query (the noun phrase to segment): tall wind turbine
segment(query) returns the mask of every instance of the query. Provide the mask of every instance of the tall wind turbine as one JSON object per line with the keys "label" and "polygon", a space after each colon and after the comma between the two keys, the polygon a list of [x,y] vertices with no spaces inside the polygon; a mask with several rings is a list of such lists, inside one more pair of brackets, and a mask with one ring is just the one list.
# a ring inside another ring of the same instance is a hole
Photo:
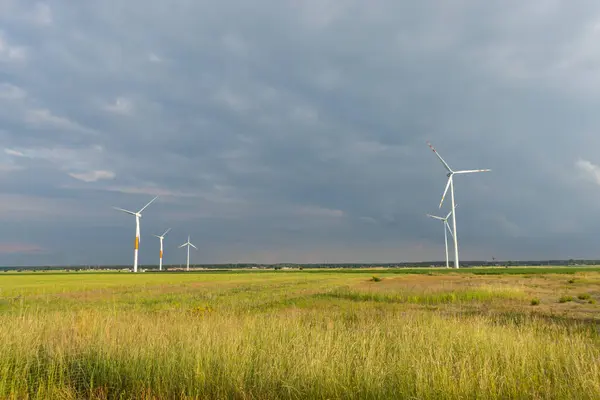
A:
{"label": "tall wind turbine", "polygon": [[140,210],[136,212],[129,211],[121,208],[113,207],[116,210],[124,212],[131,215],[134,215],[136,219],[136,234],[134,246],[134,272],[138,272],[138,252],[140,240],[140,218],[142,218],[142,212],[153,202],[159,197],[156,196]]}
{"label": "tall wind turbine", "polygon": [[170,227],[169,229],[159,236],[157,235],[152,235],[160,239],[160,247],[159,266],[159,271],[162,271],[163,257],[163,242],[164,238],[171,229]]}
{"label": "tall wind turbine", "polygon": [[449,188],[451,193],[451,203],[453,213],[452,215],[453,225],[452,229],[453,233],[454,246],[455,258],[455,268],[458,270],[459,266],[458,237],[456,225],[456,218],[454,189],[453,178],[455,174],[465,174],[481,172],[488,172],[492,170],[488,169],[468,170],[453,171],[450,167],[428,141],[427,143],[431,149],[436,155],[444,166],[448,172],[447,175],[448,179],[447,184],[440,203],[439,207],[440,209],[442,205]]}
{"label": "tall wind turbine", "polygon": [[428,217],[439,220],[443,222],[444,232],[445,246],[446,264],[446,268],[449,268],[449,259],[448,246],[447,233],[450,232],[451,236],[455,237],[454,236],[449,224],[448,223],[448,219],[453,212],[454,211],[450,211],[447,215],[446,217],[442,217],[436,216],[429,214],[427,214]]}
{"label": "tall wind turbine", "polygon": [[196,249],[197,251],[197,247],[193,245],[190,241],[190,237],[188,235],[188,239],[186,243],[185,243],[178,247],[181,248],[188,246],[187,247],[187,266],[186,270],[189,271],[189,267],[190,263],[189,264],[190,258],[190,247],[192,247]]}

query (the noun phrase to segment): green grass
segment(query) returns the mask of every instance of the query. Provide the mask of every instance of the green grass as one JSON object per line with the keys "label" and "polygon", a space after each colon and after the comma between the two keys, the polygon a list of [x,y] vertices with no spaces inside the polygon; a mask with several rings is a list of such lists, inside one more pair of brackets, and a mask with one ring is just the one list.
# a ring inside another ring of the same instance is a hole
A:
{"label": "green grass", "polygon": [[356,301],[367,301],[385,303],[406,303],[431,305],[442,304],[468,302],[489,302],[498,299],[518,299],[523,297],[523,293],[515,289],[498,289],[486,287],[475,289],[466,289],[447,291],[441,291],[430,293],[417,293],[413,292],[397,293],[391,293],[355,291],[346,289],[340,289],[327,293],[321,294],[322,297],[331,298],[344,299]]}
{"label": "green grass", "polygon": [[[371,281],[372,271],[347,274],[335,272],[303,272],[168,274],[81,273],[65,274],[6,274],[0,278],[0,398],[129,399],[197,398],[210,399],[314,398],[318,399],[463,398],[505,399],[509,398],[600,399],[600,339],[595,328],[585,323],[554,319],[531,313],[529,288],[512,280],[506,281],[463,273],[450,284],[438,285],[447,278],[378,272],[379,282]],[[596,279],[599,273],[586,271],[580,278]],[[539,314],[546,303],[535,308]]]}
{"label": "green grass", "polygon": [[[435,268],[426,267],[418,268],[386,268],[378,269],[378,272],[389,274],[423,274],[425,275],[433,273],[438,274],[463,274],[486,275],[524,275],[555,274],[570,275],[582,272],[600,272],[600,267],[596,266],[572,267],[558,267],[544,266],[542,267],[463,267],[459,269]],[[349,274],[363,274],[372,270],[364,268],[342,268],[333,270],[338,273]],[[332,269],[323,269],[305,269],[300,272],[317,273],[331,273]],[[298,273],[301,271],[293,270],[284,270],[279,273]]]}

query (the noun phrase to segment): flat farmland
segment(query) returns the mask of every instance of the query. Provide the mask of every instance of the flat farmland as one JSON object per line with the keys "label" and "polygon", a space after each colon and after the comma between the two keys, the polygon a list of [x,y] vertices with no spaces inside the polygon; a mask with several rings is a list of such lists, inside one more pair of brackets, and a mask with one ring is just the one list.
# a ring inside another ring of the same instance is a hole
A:
{"label": "flat farmland", "polygon": [[475,398],[600,399],[600,268],[472,268],[456,271],[441,269],[258,271],[170,273],[5,273],[0,276],[0,398],[178,399],[183,398],[222,399],[308,398],[327,399],[447,398],[454,399]]}

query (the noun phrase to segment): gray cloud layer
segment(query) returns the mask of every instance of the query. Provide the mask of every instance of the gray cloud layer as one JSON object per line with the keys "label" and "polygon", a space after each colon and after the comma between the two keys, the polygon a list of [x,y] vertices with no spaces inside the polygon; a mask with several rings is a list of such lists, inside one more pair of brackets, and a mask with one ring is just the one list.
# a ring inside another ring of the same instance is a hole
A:
{"label": "gray cloud layer", "polygon": [[370,2],[323,0],[298,2],[269,0],[216,2],[192,1],[114,1],[65,3],[0,0],[0,135],[4,148],[0,156],[0,223],[0,263],[130,263],[134,220],[111,210],[109,206],[137,209],[157,193],[162,199],[147,210],[142,222],[141,262],[155,262],[158,242],[150,235],[174,227],[166,243],[166,262],[183,262],[184,252],[175,248],[190,234],[200,250],[193,256],[196,262],[274,262],[401,261],[443,259],[442,226],[423,215],[435,211],[445,183],[444,170],[424,143],[429,138],[454,169],[491,168],[493,173],[457,177],[458,227],[463,258],[552,258],[597,257],[600,172],[598,103],[600,96],[600,3],[589,1],[464,1],[448,4],[384,0]]}

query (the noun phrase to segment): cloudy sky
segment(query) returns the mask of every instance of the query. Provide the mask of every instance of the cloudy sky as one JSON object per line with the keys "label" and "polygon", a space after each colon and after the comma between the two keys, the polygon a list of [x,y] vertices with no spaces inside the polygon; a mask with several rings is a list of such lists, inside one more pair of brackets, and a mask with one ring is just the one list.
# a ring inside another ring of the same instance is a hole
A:
{"label": "cloudy sky", "polygon": [[600,3],[596,1],[520,0],[459,1],[341,0],[233,0],[222,2],[197,0],[57,1],[0,0],[0,265],[131,263],[135,220],[110,208],[139,209],[156,194],[161,197],[147,209],[142,220],[141,262],[157,262],[158,240],[150,235],[174,228],[165,243],[165,263],[184,262],[185,252],[176,248],[190,235],[200,250],[194,252],[192,262],[380,262],[438,260],[444,257],[442,225],[424,216],[436,212],[445,183],[445,171],[425,143],[429,139],[454,169],[491,168],[491,173],[457,177],[458,228],[463,259],[519,259],[600,257]]}

